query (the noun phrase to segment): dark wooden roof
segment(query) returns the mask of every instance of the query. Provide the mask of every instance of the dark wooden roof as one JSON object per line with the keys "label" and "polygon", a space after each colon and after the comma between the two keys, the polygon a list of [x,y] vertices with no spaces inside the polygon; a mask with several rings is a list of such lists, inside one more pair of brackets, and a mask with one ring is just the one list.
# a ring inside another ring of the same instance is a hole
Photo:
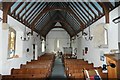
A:
{"label": "dark wooden roof", "polygon": [[[110,22],[109,21],[109,12],[119,5],[119,2],[110,2],[110,0],[107,1],[109,2],[33,2],[35,1],[29,2],[30,0],[27,2],[18,2],[19,0],[15,2],[3,2],[3,12],[5,8],[6,9],[4,6],[9,5],[10,7],[8,12],[6,13],[8,14],[17,20],[24,24],[28,27],[35,31],[41,35],[45,37],[51,29],[56,28],[62,28],[66,30],[71,37],[74,36],[81,31],[99,19],[103,16],[105,15],[106,17],[106,23]],[[62,26],[55,26],[55,25],[58,21]]]}

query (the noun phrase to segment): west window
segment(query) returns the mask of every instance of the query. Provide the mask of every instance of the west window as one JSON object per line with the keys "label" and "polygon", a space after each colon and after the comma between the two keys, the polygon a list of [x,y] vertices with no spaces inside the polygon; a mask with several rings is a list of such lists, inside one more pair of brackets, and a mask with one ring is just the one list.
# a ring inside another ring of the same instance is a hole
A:
{"label": "west window", "polygon": [[57,47],[59,50],[60,44],[60,42],[57,38]]}
{"label": "west window", "polygon": [[42,40],[42,52],[46,51],[45,50],[45,42],[46,41]]}

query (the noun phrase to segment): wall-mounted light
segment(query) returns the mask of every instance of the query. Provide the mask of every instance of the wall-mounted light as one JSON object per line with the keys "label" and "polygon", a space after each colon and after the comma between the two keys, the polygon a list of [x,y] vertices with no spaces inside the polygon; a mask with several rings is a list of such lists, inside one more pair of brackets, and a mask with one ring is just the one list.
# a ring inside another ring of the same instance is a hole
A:
{"label": "wall-mounted light", "polygon": [[112,20],[115,24],[119,23],[120,21],[120,16]]}
{"label": "wall-mounted light", "polygon": [[93,39],[93,37],[90,33],[90,26],[89,28],[89,33],[84,32],[83,30],[82,35],[83,37],[84,35],[85,40],[87,40],[88,41]]}
{"label": "wall-mounted light", "polygon": [[93,36],[88,36],[90,37],[85,36],[85,40],[87,40],[88,41],[93,39]]}
{"label": "wall-mounted light", "polygon": [[35,35],[38,37],[39,35],[40,34]]}
{"label": "wall-mounted light", "polygon": [[88,34],[87,33],[83,31],[82,34],[83,36],[87,36]]}
{"label": "wall-mounted light", "polygon": [[29,40],[29,36],[28,38],[24,37],[21,37],[21,40],[24,41],[28,41]]}
{"label": "wall-mounted light", "polygon": [[27,35],[28,36],[32,33],[30,32],[28,32]]}

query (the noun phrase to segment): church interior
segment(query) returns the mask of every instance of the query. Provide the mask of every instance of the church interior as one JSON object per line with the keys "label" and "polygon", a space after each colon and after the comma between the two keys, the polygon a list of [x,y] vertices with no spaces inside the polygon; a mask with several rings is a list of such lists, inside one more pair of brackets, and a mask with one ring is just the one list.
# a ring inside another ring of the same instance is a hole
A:
{"label": "church interior", "polygon": [[119,80],[120,78],[120,0],[0,0],[0,80]]}

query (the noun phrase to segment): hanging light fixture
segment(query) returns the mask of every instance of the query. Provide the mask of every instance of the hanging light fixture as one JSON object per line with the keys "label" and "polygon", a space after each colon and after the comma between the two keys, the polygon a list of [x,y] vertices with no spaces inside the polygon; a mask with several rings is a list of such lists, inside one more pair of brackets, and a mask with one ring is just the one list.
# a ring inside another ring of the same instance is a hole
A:
{"label": "hanging light fixture", "polygon": [[[89,29],[88,34],[86,32],[85,39],[86,40],[88,41],[93,39],[93,37],[90,33],[90,25],[88,28],[88,31]],[[88,36],[87,37],[87,35],[88,35]]]}
{"label": "hanging light fixture", "polygon": [[[24,32],[24,36],[22,37],[21,38],[22,41],[27,41],[31,38],[30,37],[31,32],[27,32],[26,27],[26,22],[24,22],[25,27]],[[25,21],[26,19],[26,13],[25,15]],[[25,13],[26,11],[26,6],[25,8]],[[26,2],[25,3],[26,5]]]}
{"label": "hanging light fixture", "polygon": [[[88,35],[87,33],[83,31],[84,36],[85,40],[87,40],[88,41],[93,39],[93,36],[91,35],[90,26],[88,26]],[[89,7],[89,3],[88,1],[88,5]],[[89,13],[88,15],[89,18]],[[89,8],[88,11],[89,12]],[[90,22],[90,21],[89,20],[89,22]]]}

